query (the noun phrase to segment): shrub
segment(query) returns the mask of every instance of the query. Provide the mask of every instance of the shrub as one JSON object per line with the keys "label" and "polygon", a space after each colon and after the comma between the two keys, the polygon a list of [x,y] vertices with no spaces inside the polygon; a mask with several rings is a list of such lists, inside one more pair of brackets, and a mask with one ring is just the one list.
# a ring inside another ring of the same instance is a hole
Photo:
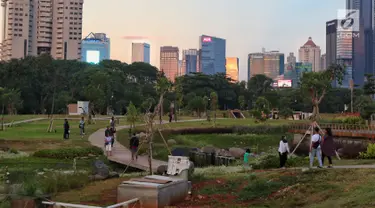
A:
{"label": "shrub", "polygon": [[356,116],[339,116],[341,117],[337,117],[332,120],[333,123],[348,124],[363,124],[365,123],[364,119],[360,118],[362,117]]}
{"label": "shrub", "polygon": [[233,133],[242,134],[283,134],[288,131],[288,127],[287,125],[281,126],[262,125],[256,125],[258,126],[234,126],[233,129]]}
{"label": "shrub", "polygon": [[97,155],[101,155],[103,154],[103,150],[101,148],[97,147],[86,147],[84,148],[68,148],[52,149],[48,149],[40,150],[34,153],[35,158],[36,157],[48,158],[61,159],[73,159],[77,157],[82,157],[90,155],[88,154]]}
{"label": "shrub", "polygon": [[375,144],[369,144],[367,147],[367,148],[366,152],[360,152],[359,154],[359,158],[364,159],[374,159],[375,157]]}
{"label": "shrub", "polygon": [[[280,162],[279,156],[276,150],[273,151],[260,156],[249,162],[253,169],[266,169],[279,168]],[[296,167],[305,165],[308,162],[302,157],[292,157],[288,156],[288,159],[286,165],[288,167]]]}

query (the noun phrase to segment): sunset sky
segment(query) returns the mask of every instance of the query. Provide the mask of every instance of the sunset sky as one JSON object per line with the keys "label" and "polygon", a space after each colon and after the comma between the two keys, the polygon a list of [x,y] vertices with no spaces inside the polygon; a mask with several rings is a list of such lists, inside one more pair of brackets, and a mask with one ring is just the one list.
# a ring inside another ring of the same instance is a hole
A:
{"label": "sunset sky", "polygon": [[289,52],[293,52],[297,55],[298,48],[311,36],[316,44],[322,48],[322,53],[325,53],[325,22],[336,18],[338,9],[345,9],[345,0],[184,0],[84,0],[83,35],[87,35],[91,32],[105,32],[111,39],[111,57],[129,63],[131,59],[131,48],[132,36],[146,37],[151,46],[151,63],[159,68],[159,54],[160,46],[178,46],[180,50],[190,48],[198,48],[198,37],[203,34],[220,37],[227,40],[226,52],[228,57],[240,57],[240,79],[246,79],[247,59],[247,53],[260,52],[263,47],[269,50],[279,50],[287,56]]}

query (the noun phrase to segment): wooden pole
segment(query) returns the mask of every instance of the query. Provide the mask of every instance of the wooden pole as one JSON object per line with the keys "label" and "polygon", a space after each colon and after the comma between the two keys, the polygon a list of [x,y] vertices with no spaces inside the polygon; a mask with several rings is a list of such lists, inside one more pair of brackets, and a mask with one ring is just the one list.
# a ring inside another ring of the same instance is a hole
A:
{"label": "wooden pole", "polygon": [[300,145],[304,139],[307,135],[310,130],[310,135],[313,128],[312,129],[312,125],[310,125],[308,129],[306,131],[304,135],[300,140],[297,145],[294,149],[291,154],[295,154],[294,153],[296,150]]}

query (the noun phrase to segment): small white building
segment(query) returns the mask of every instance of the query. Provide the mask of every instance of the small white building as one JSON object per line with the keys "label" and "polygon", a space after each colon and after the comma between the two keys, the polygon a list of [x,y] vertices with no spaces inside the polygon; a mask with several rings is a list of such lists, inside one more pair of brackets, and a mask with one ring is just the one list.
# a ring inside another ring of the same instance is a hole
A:
{"label": "small white building", "polygon": [[77,103],[75,104],[69,104],[68,107],[68,114],[71,115],[84,115],[88,114],[89,108],[89,101],[77,101]]}

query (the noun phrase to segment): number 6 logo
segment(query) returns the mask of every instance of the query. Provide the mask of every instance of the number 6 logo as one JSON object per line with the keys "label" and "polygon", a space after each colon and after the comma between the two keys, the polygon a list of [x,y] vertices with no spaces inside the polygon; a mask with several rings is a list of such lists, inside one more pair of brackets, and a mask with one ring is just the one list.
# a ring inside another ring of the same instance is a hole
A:
{"label": "number 6 logo", "polygon": [[346,15],[345,19],[342,19],[340,25],[343,29],[350,29],[354,24],[354,20],[351,16],[357,12],[358,11],[350,11],[352,12],[348,12]]}

